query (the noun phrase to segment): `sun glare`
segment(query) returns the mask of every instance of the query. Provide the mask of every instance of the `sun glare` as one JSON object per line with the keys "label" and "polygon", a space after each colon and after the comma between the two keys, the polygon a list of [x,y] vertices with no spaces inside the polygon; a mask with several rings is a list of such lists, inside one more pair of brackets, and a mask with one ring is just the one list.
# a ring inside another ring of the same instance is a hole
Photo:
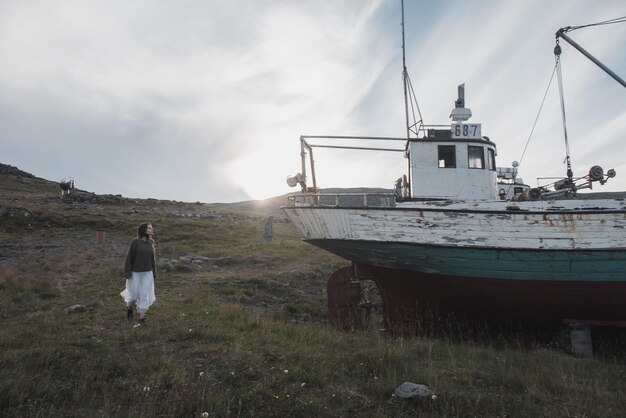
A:
{"label": "sun glare", "polygon": [[259,200],[282,195],[294,191],[286,184],[286,178],[290,175],[296,174],[296,165],[298,162],[298,156],[282,155],[276,155],[272,154],[271,150],[259,150],[252,154],[244,156],[232,162],[229,168],[230,178],[235,179],[236,185],[244,190],[250,199]]}

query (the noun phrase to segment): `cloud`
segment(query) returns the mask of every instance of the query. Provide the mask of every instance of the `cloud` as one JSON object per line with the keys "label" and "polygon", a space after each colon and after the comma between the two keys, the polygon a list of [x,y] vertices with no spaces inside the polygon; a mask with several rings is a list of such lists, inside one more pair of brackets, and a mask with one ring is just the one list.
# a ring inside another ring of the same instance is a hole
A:
{"label": "cloud", "polygon": [[[404,132],[399,4],[394,2],[346,0],[333,2],[272,0],[198,1],[71,1],[54,3],[27,1],[4,3],[0,8],[0,84],[0,137],[3,161],[52,180],[75,176],[77,186],[100,193],[119,193],[129,196],[212,202],[267,197],[291,191],[284,183],[285,176],[299,171],[299,134],[321,134],[402,136]],[[556,1],[549,4],[535,0],[527,2],[457,1],[434,5],[406,2],[407,63],[426,123],[445,123],[456,96],[456,85],[466,81],[468,103],[485,133],[498,143],[501,162],[519,158],[553,66],[553,35],[558,27],[616,17],[622,8],[619,2]],[[593,149],[583,153],[599,157],[605,143],[615,148],[626,129],[620,112],[624,107],[624,94],[573,49],[567,48],[563,67],[573,146],[579,156],[580,131],[594,133]],[[388,187],[406,168],[401,155],[368,156],[357,153],[317,153],[323,187],[367,184]],[[529,176],[548,164],[547,157],[562,153],[557,100],[548,100],[524,167]],[[614,27],[577,31],[573,36],[619,72],[624,73],[623,42],[625,32]],[[382,173],[362,169],[361,163],[377,166]],[[583,127],[583,122],[608,129]]]}

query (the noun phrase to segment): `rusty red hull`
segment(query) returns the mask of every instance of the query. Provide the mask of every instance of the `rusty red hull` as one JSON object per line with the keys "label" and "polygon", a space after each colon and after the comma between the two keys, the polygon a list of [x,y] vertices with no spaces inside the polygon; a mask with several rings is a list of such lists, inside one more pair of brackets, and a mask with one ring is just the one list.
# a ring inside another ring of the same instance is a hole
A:
{"label": "rusty red hull", "polygon": [[363,277],[369,276],[375,281],[381,293],[385,307],[385,322],[388,327],[412,327],[419,319],[436,317],[443,318],[452,315],[463,318],[483,320],[489,322],[515,322],[545,326],[557,325],[572,320],[614,323],[626,320],[626,282],[542,281],[484,279],[438,275],[398,269],[391,269],[359,264],[358,274]]}

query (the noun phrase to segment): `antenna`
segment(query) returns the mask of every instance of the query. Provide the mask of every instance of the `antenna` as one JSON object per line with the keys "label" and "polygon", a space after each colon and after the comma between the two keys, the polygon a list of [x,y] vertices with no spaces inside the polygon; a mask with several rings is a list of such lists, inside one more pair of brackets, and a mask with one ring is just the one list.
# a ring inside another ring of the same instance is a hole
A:
{"label": "antenna", "polygon": [[471,109],[465,108],[465,85],[464,83],[458,86],[458,98],[455,102],[455,108],[451,111],[450,117],[457,123],[461,123],[468,120],[472,115]]}

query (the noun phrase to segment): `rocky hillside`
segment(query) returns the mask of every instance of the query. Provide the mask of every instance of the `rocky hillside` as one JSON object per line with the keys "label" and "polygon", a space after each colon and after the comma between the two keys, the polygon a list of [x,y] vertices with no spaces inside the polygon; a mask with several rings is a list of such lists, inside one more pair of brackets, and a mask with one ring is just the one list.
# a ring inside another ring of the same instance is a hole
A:
{"label": "rocky hillside", "polygon": [[55,205],[62,202],[78,205],[135,205],[141,202],[179,207],[186,207],[189,212],[189,216],[194,216],[201,212],[200,208],[225,208],[237,211],[252,213],[264,216],[283,216],[279,208],[287,203],[287,195],[261,200],[244,201],[235,203],[190,203],[165,200],[128,198],[118,194],[114,195],[101,195],[76,188],[67,194],[62,195],[61,183],[40,178],[35,175],[21,170],[17,167],[0,163],[0,217],[3,209],[5,214],[13,207],[13,203],[28,202],[35,208],[43,208],[46,204]]}
{"label": "rocky hillside", "polygon": [[0,175],[14,176],[27,177],[34,178],[35,176],[29,173],[23,171],[18,168],[13,166],[0,163]]}
{"label": "rocky hillside", "polygon": [[[246,280],[252,275],[264,283],[277,280],[276,275],[289,282],[315,276],[315,280],[305,280],[299,291],[306,288],[306,297],[320,296],[317,273],[311,273],[311,267],[302,267],[311,263],[318,269],[318,261],[335,263],[343,261],[300,241],[300,235],[279,210],[286,200],[284,196],[266,200],[225,204],[189,203],[166,200],[126,198],[120,195],[101,195],[78,189],[62,195],[60,183],[39,178],[14,167],[2,164],[0,168],[0,273],[7,270],[11,276],[21,274],[42,277],[48,274],[47,269],[72,263],[71,270],[83,277],[88,277],[90,269],[99,267],[108,279],[120,277],[120,268],[130,241],[140,223],[151,222],[155,226],[159,269],[172,275],[180,275],[185,280],[204,280],[206,275],[220,284],[215,286],[215,293],[230,298],[233,291],[236,282],[248,287]],[[259,291],[251,308],[260,310],[277,305],[274,289],[284,290],[282,286],[270,288],[267,298],[261,298]],[[266,226],[271,216],[273,234],[268,238]],[[323,277],[331,273],[324,270]]]}

